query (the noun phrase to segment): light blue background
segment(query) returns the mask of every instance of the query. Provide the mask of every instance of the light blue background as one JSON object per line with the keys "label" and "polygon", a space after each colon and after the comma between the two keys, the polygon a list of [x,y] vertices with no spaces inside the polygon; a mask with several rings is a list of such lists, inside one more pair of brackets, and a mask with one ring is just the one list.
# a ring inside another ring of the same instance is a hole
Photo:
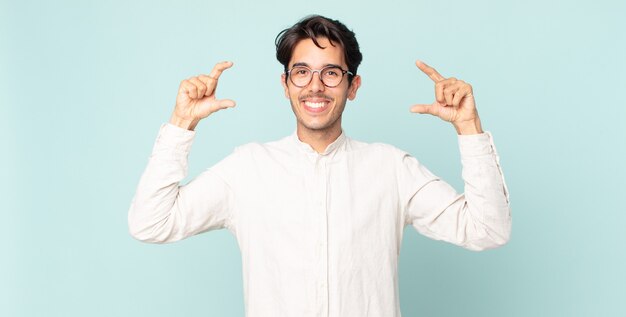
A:
{"label": "light blue background", "polygon": [[484,128],[493,132],[511,195],[514,218],[512,240],[505,248],[477,253],[421,237],[409,227],[405,232],[400,263],[401,306],[404,316],[626,316],[626,211],[623,198],[626,188],[626,136],[623,122],[626,117],[625,1],[419,1],[367,3],[359,1],[304,2],[180,1],[1,1],[0,6],[0,74],[1,206],[0,316],[243,316],[243,295],[239,249],[228,231],[211,232],[171,245],[146,245],[133,240],[127,233],[126,212],[161,123],[169,119],[180,80],[209,70],[219,60],[233,60],[236,66],[223,75],[218,96],[236,99],[239,107],[216,114],[200,124],[190,160],[190,177],[198,174],[243,143],[276,139],[294,131],[294,119],[278,80],[282,69],[274,57],[275,34],[308,13],[321,13],[341,20],[356,32],[365,58],[359,70],[364,82],[356,100],[348,104],[343,123],[347,134],[356,139],[390,143],[410,152],[461,191],[460,167],[454,129],[440,120],[407,112],[411,104],[433,102],[433,84],[413,66],[417,57],[436,67],[444,76],[455,76],[473,84]]}

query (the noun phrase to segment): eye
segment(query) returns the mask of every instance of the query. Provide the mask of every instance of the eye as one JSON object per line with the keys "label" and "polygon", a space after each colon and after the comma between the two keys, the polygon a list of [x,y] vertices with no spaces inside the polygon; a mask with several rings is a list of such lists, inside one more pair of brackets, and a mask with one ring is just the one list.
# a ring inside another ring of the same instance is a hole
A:
{"label": "eye", "polygon": [[341,71],[337,68],[329,68],[324,71],[324,76],[333,77],[339,77],[341,73]]}
{"label": "eye", "polygon": [[299,76],[307,76],[309,74],[309,70],[305,68],[300,67],[298,68],[294,68],[292,71],[293,74]]}

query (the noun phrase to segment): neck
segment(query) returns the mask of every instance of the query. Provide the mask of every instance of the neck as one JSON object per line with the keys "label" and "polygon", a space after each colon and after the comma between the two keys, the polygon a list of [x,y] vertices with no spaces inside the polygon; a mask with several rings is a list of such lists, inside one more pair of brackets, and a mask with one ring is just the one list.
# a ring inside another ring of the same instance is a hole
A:
{"label": "neck", "polygon": [[342,133],[341,127],[339,125],[337,128],[329,129],[314,130],[298,125],[297,130],[297,135],[300,141],[309,144],[315,151],[319,153],[323,153],[329,145],[335,141]]}

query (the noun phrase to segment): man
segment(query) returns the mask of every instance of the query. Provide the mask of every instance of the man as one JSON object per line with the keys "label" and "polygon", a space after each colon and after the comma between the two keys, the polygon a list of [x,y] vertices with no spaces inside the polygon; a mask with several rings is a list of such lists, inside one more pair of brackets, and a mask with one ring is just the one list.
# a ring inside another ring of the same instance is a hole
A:
{"label": "man", "polygon": [[466,193],[460,195],[405,152],[384,144],[367,144],[350,139],[342,132],[341,121],[346,101],[355,99],[362,80],[356,71],[362,58],[355,35],[340,22],[312,15],[280,33],[277,39],[277,58],[285,67],[282,84],[296,118],[296,134],[275,142],[245,145],[186,185],[179,186],[187,171],[187,157],[198,121],[217,111],[235,106],[233,100],[216,100],[215,92],[220,75],[233,64],[229,62],[218,63],[208,76],[202,75],[182,81],[169,124],[163,125],[129,212],[129,226],[132,235],[139,240],[156,243],[171,242],[213,229],[226,228],[234,234],[241,249],[246,310],[247,316],[400,316],[397,273],[398,256],[404,227],[409,224],[428,237],[453,243],[472,250],[481,250],[502,245],[509,240],[510,226],[508,196],[490,134],[483,133],[469,84],[453,78],[445,78],[423,62],[416,65],[435,82],[435,102],[429,105],[414,105],[412,112],[432,114],[452,123],[458,131]]}

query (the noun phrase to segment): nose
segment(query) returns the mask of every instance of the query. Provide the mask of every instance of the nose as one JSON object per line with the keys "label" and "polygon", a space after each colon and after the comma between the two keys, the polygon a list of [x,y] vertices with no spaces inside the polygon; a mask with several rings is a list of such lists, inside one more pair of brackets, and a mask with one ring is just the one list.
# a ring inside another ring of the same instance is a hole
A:
{"label": "nose", "polygon": [[309,86],[311,91],[315,92],[320,91],[324,91],[325,87],[321,79],[321,72],[319,71],[314,71],[312,74],[311,82]]}

